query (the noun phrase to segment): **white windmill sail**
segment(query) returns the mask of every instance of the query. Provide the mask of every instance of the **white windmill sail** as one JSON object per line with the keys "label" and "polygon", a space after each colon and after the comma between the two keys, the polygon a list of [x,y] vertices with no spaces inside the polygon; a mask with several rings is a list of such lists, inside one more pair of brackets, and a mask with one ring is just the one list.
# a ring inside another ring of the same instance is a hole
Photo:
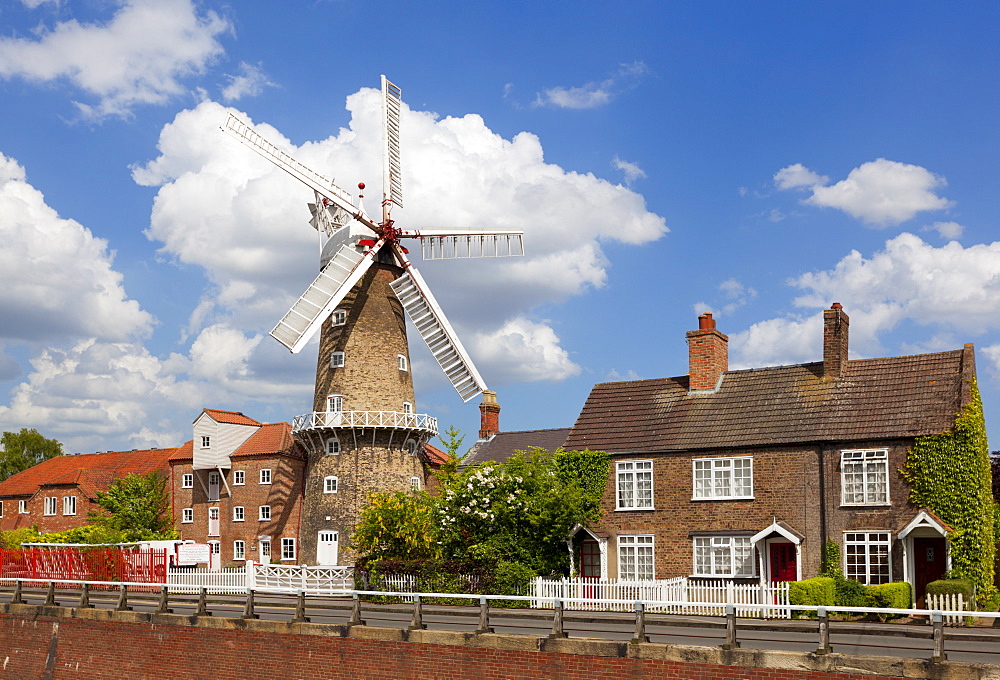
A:
{"label": "white windmill sail", "polygon": [[399,128],[400,130],[401,90],[382,75],[383,119],[383,199],[402,207],[402,193],[400,147]]}
{"label": "white windmill sail", "polygon": [[362,254],[351,242],[343,244],[306,290],[272,330],[269,334],[294,353],[299,352],[325,320],[370,267],[373,263],[375,254],[385,241],[379,241],[373,248]]}
{"label": "white windmill sail", "polygon": [[517,256],[523,256],[523,230],[465,230],[421,229],[414,231],[403,230],[400,236],[420,239],[423,260]]}
{"label": "white windmill sail", "polygon": [[390,284],[404,309],[446,375],[464,401],[468,401],[486,389],[486,385],[436,301],[417,271],[411,266],[405,268],[405,273]]}

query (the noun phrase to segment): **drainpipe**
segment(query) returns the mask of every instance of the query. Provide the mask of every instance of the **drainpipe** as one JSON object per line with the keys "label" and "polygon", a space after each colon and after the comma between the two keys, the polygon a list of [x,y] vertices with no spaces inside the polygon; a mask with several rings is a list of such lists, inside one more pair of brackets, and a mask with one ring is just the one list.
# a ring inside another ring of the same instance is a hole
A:
{"label": "drainpipe", "polygon": [[827,528],[826,494],[825,473],[825,452],[822,444],[817,446],[819,473],[820,518],[821,561],[824,553],[826,544],[828,539]]}

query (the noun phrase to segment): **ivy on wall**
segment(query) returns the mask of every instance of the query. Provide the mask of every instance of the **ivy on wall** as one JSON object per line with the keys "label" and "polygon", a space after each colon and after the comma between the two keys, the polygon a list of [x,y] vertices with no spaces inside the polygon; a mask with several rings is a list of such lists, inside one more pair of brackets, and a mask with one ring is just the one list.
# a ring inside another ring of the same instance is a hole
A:
{"label": "ivy on wall", "polygon": [[977,385],[973,381],[970,402],[958,415],[951,431],[917,438],[908,455],[901,473],[911,486],[910,501],[919,507],[927,507],[955,530],[950,536],[952,565],[955,575],[975,583],[982,598],[993,591],[994,560],[995,554],[994,532],[995,512],[991,486],[991,471],[983,409]]}

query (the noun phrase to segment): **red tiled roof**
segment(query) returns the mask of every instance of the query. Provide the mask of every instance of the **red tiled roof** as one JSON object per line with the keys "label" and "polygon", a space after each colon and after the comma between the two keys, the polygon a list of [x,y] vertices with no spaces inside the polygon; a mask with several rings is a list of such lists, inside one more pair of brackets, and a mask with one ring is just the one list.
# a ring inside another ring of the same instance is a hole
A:
{"label": "red tiled roof", "polygon": [[204,408],[203,411],[211,416],[215,420],[220,423],[243,425],[261,426],[263,424],[245,415],[241,412]]}
{"label": "red tiled roof", "polygon": [[0,497],[11,496],[31,496],[44,484],[77,484],[88,497],[92,497],[96,490],[103,490],[115,480],[130,473],[145,474],[155,470],[168,473],[168,459],[177,451],[171,448],[100,453],[85,455],[62,455],[45,461],[12,476],[0,483]]}
{"label": "red tiled roof", "polygon": [[448,460],[448,454],[429,443],[425,443],[422,453],[421,460],[434,465],[440,465],[446,463]]}
{"label": "red tiled roof", "polygon": [[230,456],[234,458],[279,453],[285,453],[305,458],[305,452],[292,436],[291,431],[291,424],[281,422],[261,425],[258,430]]}
{"label": "red tiled roof", "polygon": [[193,459],[193,440],[189,440],[176,449],[169,459],[171,463],[185,460],[189,461]]}
{"label": "red tiled roof", "polygon": [[971,346],[964,350],[909,356],[848,361],[841,379],[823,380],[821,363],[815,363],[727,372],[717,393],[688,395],[688,376],[595,385],[567,439],[565,448],[631,452],[659,451],[770,445],[802,442],[867,440],[915,437],[949,430],[961,407],[968,380],[975,375]]}

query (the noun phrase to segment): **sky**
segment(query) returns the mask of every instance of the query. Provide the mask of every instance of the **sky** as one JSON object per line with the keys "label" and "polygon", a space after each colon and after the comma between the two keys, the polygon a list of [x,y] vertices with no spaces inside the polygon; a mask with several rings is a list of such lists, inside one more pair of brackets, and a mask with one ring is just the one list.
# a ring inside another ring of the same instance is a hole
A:
{"label": "sky", "polygon": [[[349,190],[366,181],[368,212],[377,211],[380,170],[379,75],[400,86],[404,207],[393,213],[397,226],[524,229],[525,258],[420,261],[418,246],[412,257],[501,405],[503,431],[571,426],[595,382],[683,375],[688,371],[685,335],[708,310],[729,339],[731,369],[821,360],[821,310],[839,301],[850,316],[851,359],[943,351],[974,343],[991,447],[1000,450],[1000,91],[1000,4],[983,2],[503,2],[85,0],[0,0],[0,431],[32,427],[76,453],[178,445],[191,438],[191,423],[204,407],[237,410],[264,422],[288,421],[311,408],[316,344],[293,356],[267,334],[316,274],[317,236],[308,225],[311,191],[219,131],[231,110],[295,158]],[[475,440],[479,426],[478,398],[463,404],[414,333],[410,335],[417,408]]]}

